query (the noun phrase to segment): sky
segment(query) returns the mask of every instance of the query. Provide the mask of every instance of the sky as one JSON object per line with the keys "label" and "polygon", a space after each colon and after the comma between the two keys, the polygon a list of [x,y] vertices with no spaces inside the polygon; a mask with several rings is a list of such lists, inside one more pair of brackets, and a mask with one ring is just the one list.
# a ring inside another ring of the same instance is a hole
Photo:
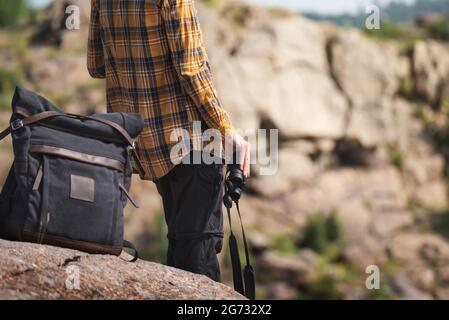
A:
{"label": "sky", "polygon": [[[251,2],[265,5],[278,6],[283,6],[298,11],[303,11],[326,14],[351,13],[357,12],[362,7],[373,2],[373,0],[298,0],[247,0]],[[34,4],[38,6],[42,6],[48,3],[50,0],[29,0]],[[415,0],[395,0],[401,2],[412,2]],[[377,0],[381,3],[386,3],[392,0]]]}
{"label": "sky", "polygon": [[[351,13],[357,12],[362,8],[368,4],[371,4],[375,1],[371,0],[300,0],[250,0],[251,2],[256,3],[268,5],[278,5],[290,8],[291,9],[299,11],[303,11],[326,14]],[[392,1],[390,0],[378,0],[379,4],[384,4]],[[415,0],[396,0],[400,2],[413,3]]]}

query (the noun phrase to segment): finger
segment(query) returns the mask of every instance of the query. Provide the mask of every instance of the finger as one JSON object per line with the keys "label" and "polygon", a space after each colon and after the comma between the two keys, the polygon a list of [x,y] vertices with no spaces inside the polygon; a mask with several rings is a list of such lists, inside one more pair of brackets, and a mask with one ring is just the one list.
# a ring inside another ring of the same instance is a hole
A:
{"label": "finger", "polygon": [[248,178],[250,174],[250,149],[248,145],[245,154],[244,172],[245,177],[247,177]]}
{"label": "finger", "polygon": [[240,170],[244,171],[245,167],[244,168],[245,163],[246,151],[243,146],[243,148],[239,148],[238,154],[239,160]]}
{"label": "finger", "polygon": [[250,173],[251,167],[251,155],[250,150],[248,150],[247,165],[247,177],[250,177],[251,171]]}

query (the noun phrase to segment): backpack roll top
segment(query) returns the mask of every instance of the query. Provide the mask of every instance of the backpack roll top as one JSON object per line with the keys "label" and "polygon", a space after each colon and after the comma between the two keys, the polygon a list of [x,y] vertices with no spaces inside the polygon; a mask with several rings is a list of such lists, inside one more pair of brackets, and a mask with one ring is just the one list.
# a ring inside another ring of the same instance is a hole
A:
{"label": "backpack roll top", "polygon": [[128,200],[133,170],[131,160],[134,140],[138,137],[143,127],[143,121],[140,115],[135,113],[121,113],[99,114],[88,117],[64,113],[44,98],[32,92],[18,87],[13,99],[13,115],[11,119],[11,131],[14,153],[14,164],[4,185],[0,198],[0,237],[12,240],[36,242],[76,249],[92,253],[120,255],[123,248],[124,221],[123,212]]}

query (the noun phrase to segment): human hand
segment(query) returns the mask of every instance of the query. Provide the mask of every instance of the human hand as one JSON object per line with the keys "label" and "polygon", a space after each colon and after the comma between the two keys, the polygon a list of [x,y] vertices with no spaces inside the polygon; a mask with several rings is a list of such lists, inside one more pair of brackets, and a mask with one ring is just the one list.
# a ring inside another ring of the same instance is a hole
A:
{"label": "human hand", "polygon": [[234,134],[231,139],[227,139],[233,145],[227,145],[228,150],[232,150],[235,152],[236,156],[234,160],[239,164],[242,171],[246,179],[250,176],[250,162],[251,146],[242,136],[238,134]]}

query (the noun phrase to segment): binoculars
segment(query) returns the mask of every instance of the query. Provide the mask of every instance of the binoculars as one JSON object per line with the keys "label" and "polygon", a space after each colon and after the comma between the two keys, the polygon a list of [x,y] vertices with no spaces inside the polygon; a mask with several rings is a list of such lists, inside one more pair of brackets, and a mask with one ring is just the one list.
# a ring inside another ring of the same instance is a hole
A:
{"label": "binoculars", "polygon": [[[230,228],[229,247],[231,258],[232,270],[235,290],[251,300],[255,300],[255,277],[253,268],[250,263],[249,249],[246,238],[239,206],[239,201],[242,195],[244,186],[246,182],[245,176],[240,168],[240,164],[232,164],[227,166],[227,172],[225,182],[225,193],[223,199],[224,204],[227,210]],[[233,232],[231,220],[231,209],[233,205],[233,201],[235,203],[240,221],[245,252],[246,265],[244,268],[242,274],[242,268],[237,240]]]}
{"label": "binoculars", "polygon": [[227,166],[227,175],[225,181],[225,194],[223,199],[225,206],[231,208],[232,206],[232,202],[238,202],[240,199],[243,192],[243,189],[246,182],[244,175],[241,169],[239,164],[232,164]]}

